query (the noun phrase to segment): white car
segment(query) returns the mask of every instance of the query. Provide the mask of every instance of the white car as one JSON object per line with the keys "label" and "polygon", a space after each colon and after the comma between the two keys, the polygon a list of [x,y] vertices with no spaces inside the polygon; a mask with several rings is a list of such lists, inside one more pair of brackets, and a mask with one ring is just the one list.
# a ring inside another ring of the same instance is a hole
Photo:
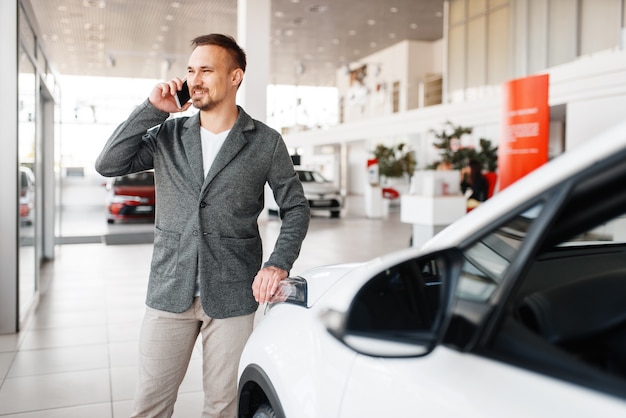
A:
{"label": "white car", "polygon": [[[296,171],[302,184],[305,195],[309,203],[310,208],[313,213],[320,212],[329,213],[331,218],[339,218],[342,209],[344,205],[344,199],[339,188],[330,181],[324,178],[322,174],[314,170],[307,170],[296,167]],[[267,204],[268,210],[270,215],[279,215],[279,210],[278,206],[273,198],[271,191],[268,186],[268,193],[266,193]]]}
{"label": "white car", "polygon": [[529,174],[435,236],[421,248],[403,250],[364,263],[315,268],[285,281],[275,303],[268,304],[266,314],[250,337],[241,358],[239,370],[239,417],[317,418],[410,417],[626,417],[626,124],[580,146]]}
{"label": "white car", "polygon": [[20,222],[24,225],[32,225],[34,218],[33,214],[35,194],[35,177],[33,171],[29,168],[25,166],[19,166],[20,178],[20,191],[19,204]]}

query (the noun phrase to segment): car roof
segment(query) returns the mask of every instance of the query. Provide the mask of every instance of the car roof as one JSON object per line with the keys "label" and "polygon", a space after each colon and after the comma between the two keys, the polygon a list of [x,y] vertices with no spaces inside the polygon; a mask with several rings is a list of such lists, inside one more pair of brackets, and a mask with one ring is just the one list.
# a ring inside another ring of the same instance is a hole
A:
{"label": "car roof", "polygon": [[462,240],[492,226],[494,221],[508,214],[517,209],[523,209],[536,197],[576,176],[581,172],[601,163],[620,154],[626,154],[626,123],[622,123],[600,134],[557,157],[535,170],[505,189],[501,191],[472,211],[443,230],[428,241],[422,248],[432,250],[458,246]]}

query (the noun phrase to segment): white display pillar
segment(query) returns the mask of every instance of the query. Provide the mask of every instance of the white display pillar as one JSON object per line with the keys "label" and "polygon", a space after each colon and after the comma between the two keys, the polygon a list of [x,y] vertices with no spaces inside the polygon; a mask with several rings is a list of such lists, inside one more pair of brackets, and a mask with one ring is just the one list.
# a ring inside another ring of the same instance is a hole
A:
{"label": "white display pillar", "polygon": [[376,185],[372,185],[368,183],[365,188],[365,202],[366,216],[369,218],[383,218],[385,214],[384,211],[384,206],[382,191],[382,187]]}
{"label": "white display pillar", "polygon": [[270,65],[270,36],[271,0],[238,0],[238,32],[237,41],[244,50],[247,57],[247,67],[243,82],[238,91],[237,101],[252,118],[265,122],[267,118],[267,87],[269,83]]}

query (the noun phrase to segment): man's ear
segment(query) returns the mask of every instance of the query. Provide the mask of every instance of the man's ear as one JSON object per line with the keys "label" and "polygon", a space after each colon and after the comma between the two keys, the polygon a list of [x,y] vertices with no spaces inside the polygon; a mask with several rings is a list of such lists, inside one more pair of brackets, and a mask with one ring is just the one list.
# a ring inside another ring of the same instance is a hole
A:
{"label": "man's ear", "polygon": [[243,80],[244,72],[240,68],[236,68],[238,69],[233,70],[231,75],[233,84],[234,86],[239,87],[239,86]]}

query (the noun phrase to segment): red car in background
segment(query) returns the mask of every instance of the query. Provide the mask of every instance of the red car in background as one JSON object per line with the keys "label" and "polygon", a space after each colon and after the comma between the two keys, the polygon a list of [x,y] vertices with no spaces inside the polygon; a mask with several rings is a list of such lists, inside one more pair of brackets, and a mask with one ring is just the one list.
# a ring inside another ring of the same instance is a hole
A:
{"label": "red car in background", "polygon": [[107,184],[107,222],[111,224],[117,221],[140,220],[147,220],[154,221],[155,211],[155,195],[154,172],[149,171],[131,174],[124,176],[116,177]]}

